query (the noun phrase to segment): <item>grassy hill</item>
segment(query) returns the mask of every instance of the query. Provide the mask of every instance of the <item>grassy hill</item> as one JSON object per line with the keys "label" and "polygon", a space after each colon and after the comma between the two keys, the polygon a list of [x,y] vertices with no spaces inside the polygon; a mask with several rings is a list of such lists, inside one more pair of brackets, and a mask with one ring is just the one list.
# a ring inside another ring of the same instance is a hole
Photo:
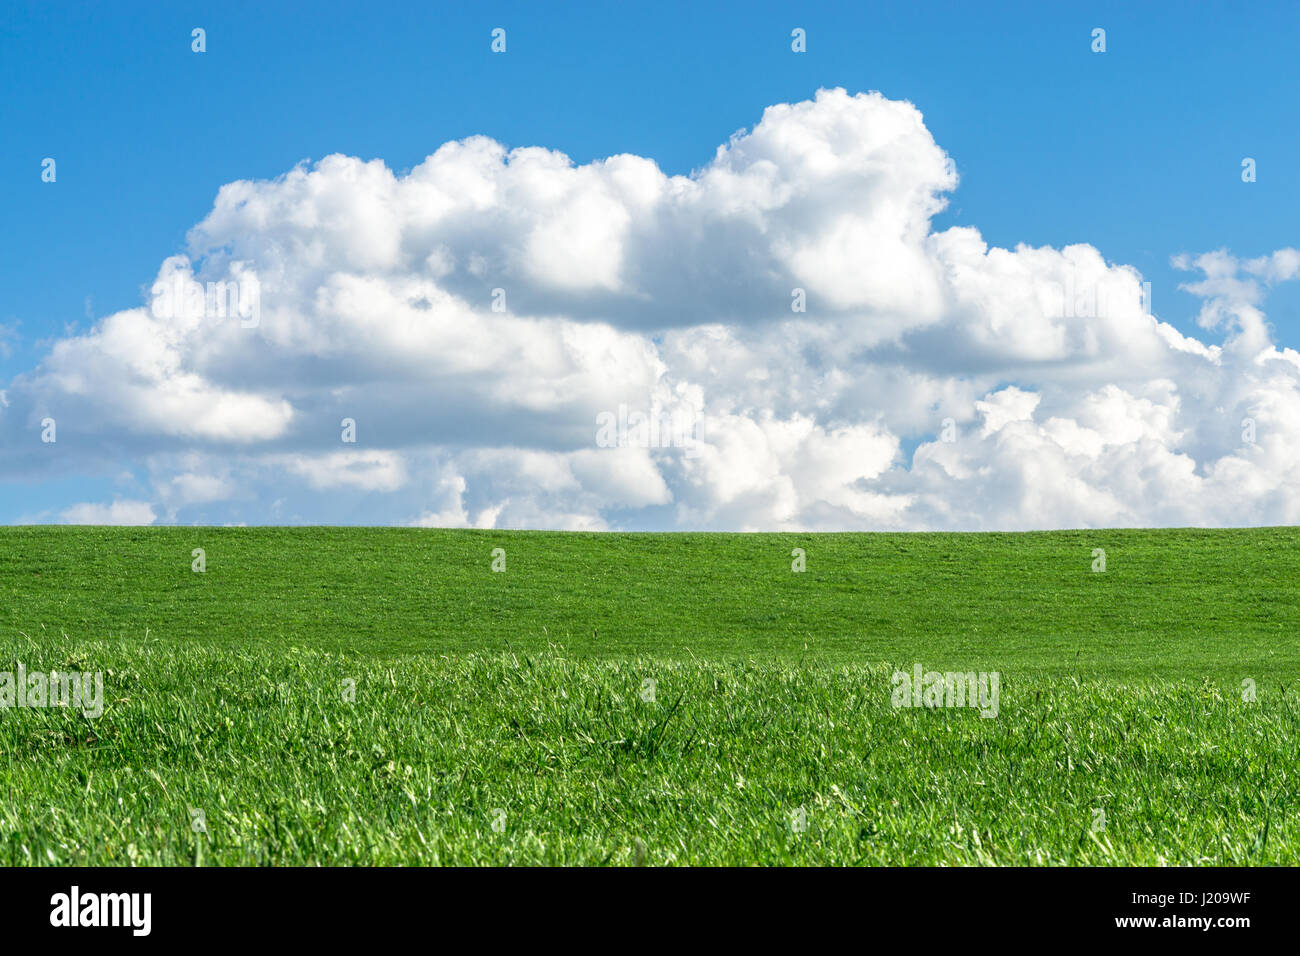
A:
{"label": "grassy hill", "polygon": [[[0,625],[11,633],[45,628],[88,639],[152,637],[188,646],[305,648],[386,655],[537,649],[560,642],[571,655],[791,659],[854,662],[909,661],[1068,673],[1236,676],[1253,670],[1281,677],[1300,677],[1300,529],[1105,531],[1015,534],[587,534],[346,528],[39,528],[0,528]],[[792,572],[793,548],[806,551],[806,572]],[[194,548],[206,553],[206,573],[191,571]],[[494,548],[505,550],[505,572],[491,572]],[[1106,551],[1105,573],[1092,571],[1096,548]]]}
{"label": "grassy hill", "polygon": [[[0,528],[0,670],[102,672],[104,714],[91,718],[72,708],[3,708],[0,722],[0,863],[1294,863],[1300,855],[1295,748],[1300,722],[1300,601],[1294,581],[1300,533],[1292,529],[1059,532],[1018,535],[605,535],[389,529]],[[1001,700],[994,719],[968,707],[893,707],[893,672],[923,668],[999,673]],[[804,549],[807,571],[792,572],[792,549]],[[205,550],[206,571],[192,571],[194,548]],[[1105,573],[1093,572],[1095,548],[1105,549]],[[505,571],[492,571],[495,548],[504,549]]]}

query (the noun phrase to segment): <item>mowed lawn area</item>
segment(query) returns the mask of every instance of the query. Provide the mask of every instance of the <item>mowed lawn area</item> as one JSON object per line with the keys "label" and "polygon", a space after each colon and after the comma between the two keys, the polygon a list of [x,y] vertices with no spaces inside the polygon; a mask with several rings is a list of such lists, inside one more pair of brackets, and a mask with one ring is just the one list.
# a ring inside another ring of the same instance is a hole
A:
{"label": "mowed lawn area", "polygon": [[[1300,531],[1294,529],[1110,531],[1009,534],[609,534],[337,528],[16,528],[0,528],[0,671],[102,673],[103,715],[94,718],[73,707],[5,706],[0,721],[0,864],[682,863],[1099,864],[1296,863],[1300,858]],[[969,707],[895,707],[894,672],[922,669],[998,674],[997,716]]]}

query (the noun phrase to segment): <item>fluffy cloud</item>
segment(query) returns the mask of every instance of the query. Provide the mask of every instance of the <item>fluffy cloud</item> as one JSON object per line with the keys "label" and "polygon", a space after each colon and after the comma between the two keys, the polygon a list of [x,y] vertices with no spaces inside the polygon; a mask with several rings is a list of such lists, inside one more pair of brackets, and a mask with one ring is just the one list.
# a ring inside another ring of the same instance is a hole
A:
{"label": "fluffy cloud", "polygon": [[82,503],[76,504],[62,511],[59,517],[59,523],[78,525],[150,525],[157,519],[151,504],[143,501],[119,500],[106,505],[98,503]]}
{"label": "fluffy cloud", "polygon": [[[337,154],[268,182],[231,182],[189,236],[187,253],[162,262],[147,305],[105,317],[88,332],[56,342],[41,363],[0,390],[1,479],[104,473],[129,456],[152,489],[153,501],[70,507],[64,518],[166,520],[363,522],[488,527],[795,529],[923,528],[1006,529],[1109,525],[1295,523],[1300,517],[1300,353],[1276,346],[1261,307],[1271,285],[1300,278],[1300,253],[1290,249],[1243,261],[1224,251],[1175,258],[1204,304],[1198,321],[1215,342],[1185,336],[1148,312],[1139,274],[1089,246],[994,248],[969,226],[934,231],[932,221],[958,183],[954,165],[909,103],[824,89],[811,101],[773,106],[690,177],[664,175],[651,160],[626,154],[583,165],[542,147],[510,149],[482,136],[445,144],[407,174]],[[38,442],[42,418],[58,420],[58,446]],[[344,418],[354,420],[356,442],[345,441]]]}

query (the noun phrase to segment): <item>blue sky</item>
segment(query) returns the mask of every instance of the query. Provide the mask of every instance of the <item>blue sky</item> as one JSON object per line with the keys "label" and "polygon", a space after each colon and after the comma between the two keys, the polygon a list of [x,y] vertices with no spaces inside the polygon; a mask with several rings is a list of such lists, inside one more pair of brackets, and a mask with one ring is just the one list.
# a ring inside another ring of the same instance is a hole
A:
{"label": "blue sky", "polygon": [[[409,170],[446,141],[483,133],[510,147],[538,145],[565,152],[578,164],[624,152],[650,157],[669,175],[703,167],[732,132],[754,125],[769,104],[807,100],[821,87],[873,91],[916,105],[934,139],[952,158],[962,181],[933,227],[973,224],[995,246],[1093,244],[1108,261],[1133,265],[1152,283],[1155,315],[1191,335],[1201,300],[1176,288],[1188,275],[1169,267],[1172,254],[1228,248],[1239,257],[1259,256],[1295,244],[1300,198],[1300,126],[1293,115],[1300,98],[1300,14],[1294,4],[968,3],[724,4],[320,4],[7,4],[0,20],[0,222],[0,258],[5,263],[0,322],[12,331],[0,358],[0,385],[38,365],[52,340],[119,310],[141,305],[162,259],[184,249],[186,232],[207,214],[222,183],[276,177],[300,162],[339,152]],[[0,483],[0,520],[10,521],[95,493],[103,478],[72,474]],[[1282,343],[1300,342],[1299,295],[1283,286],[1269,297],[1268,317]],[[791,55],[790,30],[806,28],[808,53]],[[1258,163],[1258,182],[1242,183],[1239,164],[1248,155]],[[491,54],[489,32],[507,29],[508,54]],[[57,158],[57,184],[40,182],[42,158]],[[190,52],[191,28],[207,30],[207,53]],[[1106,29],[1106,53],[1089,50],[1093,27]]]}

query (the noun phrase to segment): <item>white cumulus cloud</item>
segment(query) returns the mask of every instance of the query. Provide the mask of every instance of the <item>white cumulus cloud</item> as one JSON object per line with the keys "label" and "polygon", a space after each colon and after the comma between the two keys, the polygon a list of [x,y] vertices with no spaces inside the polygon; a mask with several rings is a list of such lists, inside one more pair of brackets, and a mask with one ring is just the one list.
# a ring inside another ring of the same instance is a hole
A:
{"label": "white cumulus cloud", "polygon": [[[255,293],[256,315],[215,313],[209,296],[123,310],[55,343],[38,366],[0,385],[1,479],[106,474],[132,460],[154,500],[71,505],[64,520],[354,521],[435,526],[706,529],[1035,528],[1108,525],[1295,523],[1300,517],[1300,354],[1275,340],[1262,308],[1273,285],[1300,278],[1300,253],[1291,248],[1242,259],[1223,249],[1174,257],[1202,304],[1198,339],[1149,314],[1139,273],[1090,246],[991,248],[975,227],[933,228],[959,177],[911,103],[821,89],[811,101],[771,106],[690,176],[666,176],[650,158],[622,155],[580,165],[545,147],[510,148],[482,136],[445,144],[408,172],[336,154],[269,180],[225,184],[209,214],[191,230],[185,255],[165,258],[148,288],[235,286]],[[58,421],[58,444],[38,441],[44,418]],[[689,435],[647,421],[689,421]],[[342,420],[355,422],[356,443],[342,441]]]}
{"label": "white cumulus cloud", "polygon": [[73,505],[63,510],[59,516],[59,523],[78,525],[150,525],[157,519],[152,506],[146,501],[119,500],[108,504],[87,502]]}

